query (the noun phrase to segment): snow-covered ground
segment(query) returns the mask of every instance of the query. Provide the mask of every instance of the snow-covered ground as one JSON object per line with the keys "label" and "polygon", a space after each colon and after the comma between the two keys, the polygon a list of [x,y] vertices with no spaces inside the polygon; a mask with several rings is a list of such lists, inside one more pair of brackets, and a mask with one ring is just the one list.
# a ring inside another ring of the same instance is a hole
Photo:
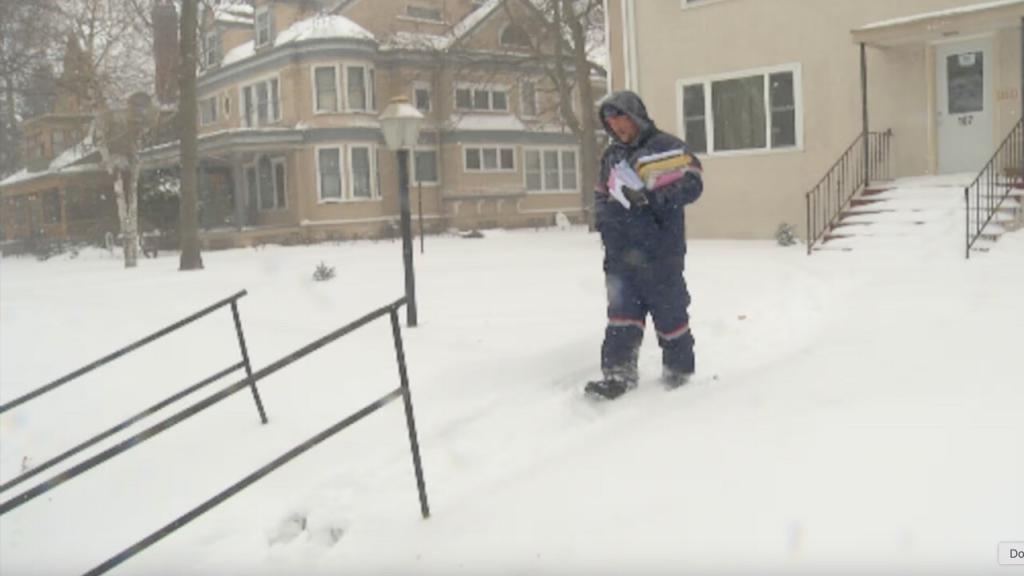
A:
{"label": "snow-covered ground", "polygon": [[[650,326],[641,357],[642,387],[616,403],[596,404],[579,397],[584,380],[598,376],[598,352],[605,323],[600,239],[583,229],[486,233],[486,238],[427,237],[425,254],[416,253],[420,326],[404,333],[432,518],[421,520],[401,402],[397,402],[307,453],[115,570],[118,574],[564,574],[793,573],[1008,574],[996,561],[998,542],[1024,540],[1024,364],[1020,359],[1024,333],[1024,233],[1007,234],[988,252],[963,260],[960,235],[934,225],[928,242],[905,243],[892,250],[825,251],[808,257],[801,246],[782,248],[771,242],[691,241],[687,267],[700,378],[678,391],[664,391],[657,383],[660,356]],[[259,368],[402,294],[400,243],[361,242],[305,247],[270,247],[205,253],[206,271],[179,273],[175,254],[144,261],[132,272],[101,251],[48,261],[0,260],[0,401],[5,402],[242,288],[250,292],[239,304],[253,363]],[[82,573],[395,386],[399,380],[386,318],[259,383],[270,424],[262,427],[246,391],[0,518],[0,574]],[[0,417],[0,482],[59,451],[239,359],[230,313],[226,309],[124,359]],[[332,282],[313,282],[311,274],[321,261],[338,271]]]}

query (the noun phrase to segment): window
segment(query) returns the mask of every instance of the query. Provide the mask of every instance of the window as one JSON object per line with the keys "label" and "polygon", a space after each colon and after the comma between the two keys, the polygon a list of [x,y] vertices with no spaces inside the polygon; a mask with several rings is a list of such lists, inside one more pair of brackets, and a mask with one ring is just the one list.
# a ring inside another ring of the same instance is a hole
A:
{"label": "window", "polygon": [[257,162],[255,170],[247,174],[248,183],[251,187],[255,185],[255,189],[249,188],[250,199],[256,199],[258,209],[262,211],[277,209],[282,209],[286,207],[286,179],[285,162],[283,158],[271,158],[267,156],[261,156]]}
{"label": "window", "polygon": [[216,96],[213,96],[199,101],[200,124],[205,125],[213,123],[217,121],[217,100]]}
{"label": "window", "polygon": [[413,99],[415,107],[420,111],[424,113],[430,112],[431,106],[430,87],[425,84],[418,83],[414,85],[414,97]]}
{"label": "window", "polygon": [[231,103],[230,96],[226,95],[223,100],[223,114],[225,118],[229,117],[231,112]]}
{"label": "window", "polygon": [[62,130],[54,130],[51,135],[52,142],[52,146],[54,154],[58,154],[65,149],[65,132]]}
{"label": "window", "polygon": [[350,146],[350,163],[352,175],[352,197],[359,199],[368,199],[376,197],[375,181],[371,161],[371,148],[367,146]]}
{"label": "window", "polygon": [[257,175],[255,166],[246,166],[246,178],[248,197],[248,205],[250,210],[258,208],[258,190]]}
{"label": "window", "polygon": [[500,45],[508,47],[522,47],[529,48],[531,44],[530,38],[526,30],[519,26],[514,24],[509,24],[500,32]]}
{"label": "window", "polygon": [[376,104],[374,90],[375,73],[373,69],[362,66],[346,66],[347,90],[347,110],[368,111],[376,109]]}
{"label": "window", "polygon": [[464,149],[465,151],[465,171],[481,171],[486,172],[515,171],[514,153],[514,149],[506,147],[468,147]]}
{"label": "window", "polygon": [[438,22],[443,22],[442,13],[440,9],[431,7],[412,5],[406,5],[406,16],[413,18],[433,21]]}
{"label": "window", "polygon": [[550,191],[578,191],[577,162],[577,151],[570,149],[524,149],[525,177],[526,190],[531,192]]}
{"label": "window", "polygon": [[315,112],[338,112],[338,107],[336,69],[334,66],[314,67],[315,99]]}
{"label": "window", "polygon": [[279,91],[279,83],[277,78],[273,78],[244,87],[242,91],[243,107],[245,114],[245,126],[255,127],[280,120]]}
{"label": "window", "polygon": [[340,148],[322,148],[318,150],[318,183],[319,197],[321,201],[341,200],[342,196],[342,179],[340,157]]}
{"label": "window", "polygon": [[703,153],[707,151],[707,143],[705,125],[705,110],[704,87],[700,84],[683,86],[683,115],[685,140],[692,150]]}
{"label": "window", "polygon": [[255,46],[258,48],[270,43],[272,36],[272,15],[268,6],[263,6],[256,9],[255,18]]}
{"label": "window", "polygon": [[413,159],[413,181],[418,183],[427,184],[435,184],[439,181],[438,177],[437,154],[437,150],[414,150],[412,155]]}
{"label": "window", "polygon": [[59,224],[62,220],[60,190],[47,190],[42,195],[42,214],[44,223],[49,224]]}
{"label": "window", "polygon": [[483,110],[508,111],[508,106],[507,89],[501,88],[493,89],[478,87],[460,86],[456,88],[455,96],[457,109],[466,110]]}
{"label": "window", "polygon": [[522,80],[520,83],[520,111],[522,116],[532,117],[537,116],[538,112],[536,85],[533,80]]}
{"label": "window", "polygon": [[774,69],[695,81],[680,82],[679,91],[681,101],[680,130],[684,138],[696,152],[718,152],[784,149],[802,146],[802,106],[800,100],[800,69],[797,64]]}
{"label": "window", "polygon": [[205,34],[203,48],[203,63],[206,68],[214,67],[221,61],[221,43],[219,33],[215,30]]}

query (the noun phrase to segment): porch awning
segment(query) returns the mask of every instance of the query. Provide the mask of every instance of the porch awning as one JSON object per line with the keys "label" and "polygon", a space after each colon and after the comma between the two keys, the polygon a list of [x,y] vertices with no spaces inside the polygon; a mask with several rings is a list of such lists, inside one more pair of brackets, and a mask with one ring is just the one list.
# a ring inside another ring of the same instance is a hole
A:
{"label": "porch awning", "polygon": [[991,1],[937,11],[922,13],[869,24],[851,31],[853,41],[873,46],[886,47],[925,43],[955,37],[990,32],[1000,29],[1019,27],[1024,16],[1024,0],[994,0]]}

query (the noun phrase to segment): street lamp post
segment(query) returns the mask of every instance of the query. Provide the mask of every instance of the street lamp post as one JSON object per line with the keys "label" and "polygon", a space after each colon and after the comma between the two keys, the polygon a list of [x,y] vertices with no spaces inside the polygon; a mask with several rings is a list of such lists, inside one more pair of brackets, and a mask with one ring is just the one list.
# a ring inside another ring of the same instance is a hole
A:
{"label": "street lamp post", "polygon": [[401,96],[392,99],[379,117],[381,126],[388,149],[395,151],[398,168],[398,173],[404,269],[405,275],[405,293],[407,301],[407,326],[413,327],[417,326],[417,310],[415,292],[415,281],[413,265],[413,250],[408,169],[409,165],[409,150],[417,144],[420,125],[424,117],[417,109],[410,104],[407,97]]}

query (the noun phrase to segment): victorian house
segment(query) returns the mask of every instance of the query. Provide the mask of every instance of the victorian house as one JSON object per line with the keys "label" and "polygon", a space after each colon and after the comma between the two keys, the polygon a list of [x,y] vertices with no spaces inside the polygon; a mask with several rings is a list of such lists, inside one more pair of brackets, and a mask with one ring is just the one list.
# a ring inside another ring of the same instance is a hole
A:
{"label": "victorian house", "polygon": [[[203,241],[210,247],[393,235],[400,210],[395,155],[385,148],[377,116],[391,98],[406,97],[425,115],[418,146],[409,156],[414,216],[422,215],[423,229],[434,230],[552,225],[559,211],[574,221],[583,221],[578,138],[563,126],[544,60],[532,53],[530,32],[516,18],[533,7],[518,0],[318,0],[260,0],[218,3],[202,15],[202,70],[198,85],[201,218]],[[147,150],[143,159],[150,168],[178,164],[176,142]]]}

